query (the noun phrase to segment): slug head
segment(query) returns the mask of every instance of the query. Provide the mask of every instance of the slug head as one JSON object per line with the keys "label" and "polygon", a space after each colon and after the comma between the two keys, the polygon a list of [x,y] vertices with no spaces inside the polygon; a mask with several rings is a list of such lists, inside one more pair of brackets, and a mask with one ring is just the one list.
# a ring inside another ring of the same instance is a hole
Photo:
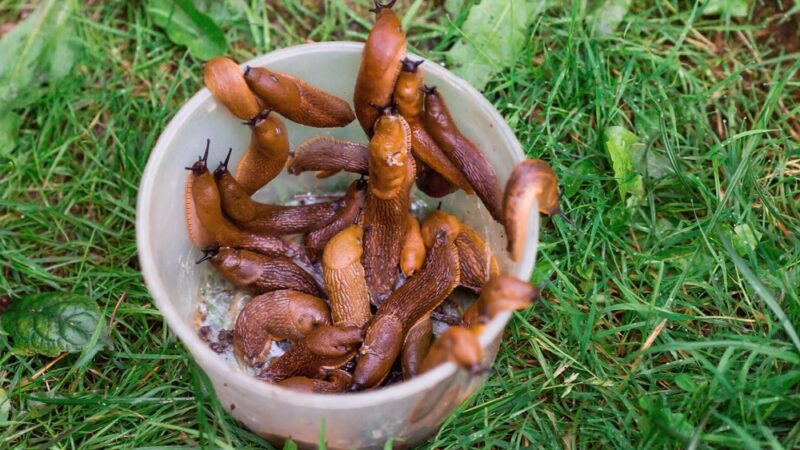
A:
{"label": "slug head", "polygon": [[289,304],[291,320],[296,330],[301,334],[306,335],[321,326],[331,324],[330,311],[325,302],[318,298],[310,295],[296,293],[291,299]]}
{"label": "slug head", "polygon": [[402,65],[401,70],[405,72],[416,72],[418,68],[425,60],[414,61],[407,57],[401,61]]}
{"label": "slug head", "polygon": [[502,275],[496,277],[492,277],[485,285],[478,301],[481,302],[481,316],[487,319],[491,319],[497,314],[504,311],[519,310],[529,307],[533,302],[539,298],[540,294],[538,289],[530,284],[514,277]]}
{"label": "slug head", "polygon": [[210,143],[210,139],[207,139],[206,147],[203,155],[199,157],[197,161],[191,166],[184,168],[190,171],[197,176],[201,175],[207,171],[208,167],[207,163],[209,154]]}
{"label": "slug head", "polygon": [[323,254],[322,263],[324,268],[331,269],[343,269],[360,260],[363,253],[363,229],[357,225],[350,225],[335,235],[326,245]]}
{"label": "slug head", "polygon": [[262,270],[261,262],[262,256],[256,253],[245,250],[234,249],[229,247],[224,247],[219,249],[218,253],[211,258],[212,263],[222,276],[236,285],[249,284],[254,282],[261,276]]}
{"label": "slug head", "polygon": [[244,74],[244,78],[250,88],[268,105],[277,107],[281,106],[286,107],[298,107],[301,103],[301,94],[291,77],[260,67],[254,68],[248,66]]}
{"label": "slug head", "polygon": [[339,325],[321,326],[305,337],[304,341],[312,353],[320,356],[333,358],[343,356],[354,350],[355,346],[363,341],[363,331],[361,327],[343,324]]}
{"label": "slug head", "polygon": [[228,167],[230,159],[232,152],[232,148],[230,148],[224,161],[221,161],[217,167],[214,172],[214,177],[218,180],[222,178],[226,173],[230,175]]}
{"label": "slug head", "polygon": [[454,326],[447,329],[440,337],[444,350],[449,352],[449,360],[472,373],[479,373],[482,369],[482,350],[479,342],[475,334],[469,330],[459,326]]}
{"label": "slug head", "polygon": [[374,8],[372,8],[368,11],[379,14],[384,10],[389,10],[393,7],[397,0],[390,0],[386,3],[382,3],[378,0],[373,0]]}
{"label": "slug head", "polygon": [[422,91],[425,95],[424,103],[426,116],[433,120],[435,124],[441,127],[445,127],[449,126],[450,120],[450,115],[446,105],[444,102],[435,85],[430,87],[426,85],[421,88]]}
{"label": "slug head", "polygon": [[410,163],[407,148],[408,138],[400,116],[392,115],[384,115],[379,118],[375,125],[375,133],[370,141],[369,152],[370,190],[379,198],[385,200],[391,199],[398,195],[406,181]]}
{"label": "slug head", "polygon": [[424,243],[427,248],[431,248],[438,234],[441,233],[453,239],[461,232],[463,225],[456,217],[438,209],[429,213],[422,225],[421,230]]}
{"label": "slug head", "polygon": [[[419,88],[423,81],[424,76],[421,70],[416,69],[415,62],[410,62],[414,69],[407,71],[401,71],[397,79],[394,89],[393,98],[397,105],[398,110],[403,117],[410,121],[416,119],[422,113],[424,98],[423,94]],[[407,59],[404,62],[404,68],[407,61],[411,61]]]}

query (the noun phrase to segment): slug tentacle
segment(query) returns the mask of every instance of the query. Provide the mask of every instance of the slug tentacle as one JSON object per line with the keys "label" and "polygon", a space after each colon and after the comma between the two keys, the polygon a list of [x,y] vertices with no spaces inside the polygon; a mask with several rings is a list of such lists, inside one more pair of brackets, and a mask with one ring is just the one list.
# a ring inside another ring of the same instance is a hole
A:
{"label": "slug tentacle", "polygon": [[303,143],[294,150],[287,172],[296,175],[308,171],[343,171],[365,175],[368,173],[369,149],[367,145],[358,143],[338,140],[328,136],[318,136]]}
{"label": "slug tentacle", "polygon": [[288,258],[279,256],[267,256],[253,252],[228,248],[222,248],[210,260],[219,273],[229,282],[238,288],[257,294],[278,290],[289,289],[319,297],[323,297],[324,293],[313,277]]}

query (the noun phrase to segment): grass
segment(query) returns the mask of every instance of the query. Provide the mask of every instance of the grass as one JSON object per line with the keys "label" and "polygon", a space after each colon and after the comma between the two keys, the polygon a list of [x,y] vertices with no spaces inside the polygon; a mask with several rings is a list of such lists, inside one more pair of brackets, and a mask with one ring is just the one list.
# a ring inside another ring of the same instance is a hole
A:
{"label": "grass", "polygon": [[[584,24],[587,11],[583,1],[551,7],[531,28],[532,40],[510,69],[497,74],[484,92],[515,130],[528,155],[549,161],[561,179],[564,208],[577,223],[575,230],[559,220],[545,220],[534,282],[545,285],[543,300],[533,308],[515,315],[487,385],[447,420],[442,428],[423,448],[580,448],[797,448],[800,444],[800,353],[790,334],[800,327],[800,84],[798,54],[775,42],[775,18],[759,3],[744,20],[701,15],[692,2],[637,2],[612,37],[592,37]],[[78,354],[52,358],[16,356],[10,352],[9,337],[0,334],[0,385],[11,398],[11,419],[0,431],[0,448],[172,448],[187,447],[252,448],[267,444],[229,417],[215,400],[202,375],[156,311],[139,275],[134,237],[135,195],[150,149],[172,114],[201,86],[201,65],[152,24],[140,2],[88,2],[77,19],[82,50],[74,73],[48,89],[44,97],[24,110],[20,145],[12,152],[0,152],[0,297],[14,299],[39,291],[81,291],[95,298],[108,315],[117,307],[111,329],[114,348],[100,352],[87,366],[77,368]],[[281,2],[241,1],[243,10],[222,23],[235,58],[243,60],[267,51],[312,40],[364,40],[369,18],[366,2],[326,0],[324,12],[309,0]],[[644,175],[645,197],[641,206],[628,207],[621,201],[605,147],[604,128],[623,125],[639,137],[667,174],[660,178]],[[399,11],[417,8],[406,20],[411,48],[436,60],[461,36],[466,12],[450,17],[430,2],[400,2]],[[0,23],[17,21],[24,7],[16,1],[0,0]],[[732,245],[747,227],[761,238],[738,254]]]}

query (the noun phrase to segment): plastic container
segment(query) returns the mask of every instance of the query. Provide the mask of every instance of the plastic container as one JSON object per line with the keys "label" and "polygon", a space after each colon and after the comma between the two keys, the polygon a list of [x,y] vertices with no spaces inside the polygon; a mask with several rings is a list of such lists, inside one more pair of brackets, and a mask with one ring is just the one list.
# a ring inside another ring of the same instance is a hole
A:
{"label": "plastic container", "polygon": [[[185,166],[190,165],[202,153],[207,138],[211,139],[210,165],[223,158],[229,146],[233,148],[232,167],[237,164],[249,140],[249,130],[216,101],[205,87],[183,106],[163,132],[151,154],[140,186],[137,208],[137,242],[142,273],[149,290],[164,318],[211,380],[222,404],[249,429],[278,444],[289,437],[302,446],[316,446],[324,420],[329,448],[382,448],[390,437],[399,448],[414,445],[435,433],[449,414],[482,384],[486,376],[472,377],[449,362],[420,377],[382,389],[362,393],[327,395],[298,393],[253,379],[237,366],[223,360],[200,340],[193,321],[202,273],[209,265],[194,265],[201,252],[193,248],[187,235],[184,213]],[[438,64],[428,62],[423,65],[426,83],[440,89],[462,131],[479,146],[494,166],[503,186],[515,163],[525,158],[519,143],[501,116],[479,92]],[[351,101],[363,43],[333,42],[303,45],[276,51],[247,62],[251,66],[264,66],[299,77],[342,98]],[[443,209],[452,212],[483,233],[500,260],[504,272],[528,280],[533,267],[538,238],[538,213],[531,214],[528,239],[521,265],[511,264],[506,256],[503,229],[495,223],[475,197],[467,197],[461,192],[444,198]],[[284,173],[256,195],[262,201],[286,201],[292,194],[324,191],[348,184],[346,176],[321,181],[308,174],[298,177]],[[292,148],[309,138],[324,133],[343,139],[367,142],[356,121],[342,129],[313,129],[286,121]],[[510,312],[496,316],[480,337],[487,367],[493,362]]]}

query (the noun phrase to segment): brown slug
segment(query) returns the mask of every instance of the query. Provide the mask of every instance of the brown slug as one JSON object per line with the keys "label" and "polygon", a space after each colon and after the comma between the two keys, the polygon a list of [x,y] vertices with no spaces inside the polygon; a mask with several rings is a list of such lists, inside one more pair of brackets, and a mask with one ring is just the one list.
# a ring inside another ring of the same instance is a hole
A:
{"label": "brown slug", "polygon": [[355,346],[363,341],[363,333],[361,327],[345,324],[340,325],[324,325],[317,328],[302,339],[296,342],[282,355],[271,360],[263,370],[259,373],[258,377],[267,381],[278,382],[287,378],[298,376],[311,377],[322,377],[330,370],[339,368],[348,362],[354,355]]}
{"label": "brown slug", "polygon": [[407,225],[401,251],[400,266],[403,273],[408,278],[421,267],[425,259],[426,251],[424,243],[422,238],[419,221],[413,214],[408,213]]}
{"label": "brown slug", "polygon": [[411,148],[414,156],[424,162],[426,166],[442,176],[448,183],[462,189],[470,195],[473,191],[471,185],[464,175],[449,159],[427,132],[422,123],[422,117],[424,100],[423,87],[423,73],[419,66],[423,61],[415,62],[406,57],[402,62],[402,68],[395,85],[393,97],[397,105],[398,110],[409,125],[411,136]]}
{"label": "brown slug", "polygon": [[356,116],[362,128],[369,137],[373,135],[374,125],[380,114],[372,105],[384,106],[390,103],[395,84],[401,68],[400,62],[406,55],[406,42],[400,19],[391,9],[396,0],[390,0],[386,5],[375,0],[375,10],[377,16],[363,49],[361,62],[355,86],[353,102]]}
{"label": "brown slug", "polygon": [[304,205],[275,205],[256,202],[250,197],[227,169],[228,158],[217,167],[214,173],[221,199],[222,210],[228,218],[241,228],[252,232],[279,235],[311,232],[331,222],[342,207],[344,202],[340,200]]}
{"label": "brown slug", "polygon": [[354,380],[351,390],[369,389],[378,386],[388,374],[392,365],[399,354],[409,329],[420,320],[428,315],[445,300],[458,284],[460,276],[457,252],[453,242],[456,236],[444,229],[438,229],[427,258],[420,271],[395,290],[380,307],[368,327],[354,374]]}
{"label": "brown slug", "polygon": [[425,128],[436,143],[456,167],[463,173],[478,196],[482,201],[493,218],[498,222],[502,222],[502,196],[495,169],[474,143],[464,136],[455,124],[441,95],[433,88],[426,88],[425,109],[421,119]]}
{"label": "brown slug", "polygon": [[482,350],[476,335],[471,331],[459,326],[452,326],[446,330],[430,347],[426,357],[420,365],[418,373],[422,374],[431,370],[447,362],[452,362],[473,374],[479,373],[483,371],[482,365]]}
{"label": "brown slug", "polygon": [[302,392],[313,393],[338,393],[346,391],[352,383],[352,377],[350,373],[344,370],[338,369],[327,370],[322,378],[311,378],[302,376],[298,376],[287,378],[277,383],[280,386]]}
{"label": "brown slug", "polygon": [[337,213],[336,217],[326,225],[303,236],[303,245],[306,251],[313,260],[316,260],[322,253],[325,246],[330,239],[344,228],[356,222],[357,219],[364,206],[365,202],[367,183],[363,178],[352,182],[347,191],[344,198],[344,205]]}
{"label": "brown slug", "polygon": [[262,108],[255,96],[246,83],[239,65],[231,59],[222,57],[214,57],[206,63],[204,69],[204,82],[215,98],[219,101],[238,118],[244,120],[249,120],[257,116]]}
{"label": "brown slug", "polygon": [[353,142],[338,140],[328,136],[319,136],[308,140],[297,147],[294,151],[288,167],[288,172],[295,175],[308,171],[344,171],[366,175],[368,171],[369,149],[367,145]]}
{"label": "brown slug", "polygon": [[324,293],[312,276],[287,257],[277,256],[267,256],[249,251],[224,247],[204,250],[206,254],[199,262],[209,259],[222,277],[238,288],[257,294],[276,290],[289,289],[319,297],[324,297]]}
{"label": "brown slug", "polygon": [[530,284],[511,276],[501,275],[503,276],[493,276],[484,286],[478,299],[473,302],[465,311],[463,319],[476,334],[482,332],[484,325],[497,314],[504,311],[520,310],[529,307],[540,295],[539,290]]}
{"label": "brown slug", "polygon": [[289,147],[288,132],[286,126],[278,117],[268,110],[248,122],[251,129],[251,138],[250,143],[237,168],[236,179],[244,189],[247,194],[251,195],[270,181],[280,174],[286,164],[289,154]]}
{"label": "brown slug", "polygon": [[410,137],[405,119],[398,115],[387,114],[379,117],[375,125],[375,133],[370,142],[369,179],[363,222],[365,231],[364,244],[364,265],[372,303],[380,305],[394,288],[397,278],[403,240],[407,227],[408,212],[410,205],[410,189],[414,181],[415,171],[413,159],[410,153]]}
{"label": "brown slug", "polygon": [[364,268],[361,261],[363,250],[362,244],[363,234],[362,228],[357,225],[350,225],[332,237],[325,246],[322,258],[322,264],[323,278],[329,295],[332,313],[333,323],[348,323],[362,327],[370,320],[371,314],[368,289],[366,284]]}
{"label": "brown slug", "polygon": [[263,364],[269,352],[272,339],[297,341],[321,325],[327,325],[331,323],[330,311],[326,303],[320,298],[297,291],[287,289],[268,292],[250,299],[237,316],[234,329],[233,346],[236,356],[250,366],[259,366]]}
{"label": "brown slug", "polygon": [[555,174],[550,166],[544,161],[537,159],[528,159],[517,164],[507,182],[503,202],[503,223],[505,227],[508,243],[507,249],[513,261],[519,261],[522,255],[529,216],[535,198],[540,213],[551,215],[561,215],[566,219],[561,210],[559,204],[560,197]]}
{"label": "brown slug", "polygon": [[213,175],[207,168],[208,148],[207,144],[205,155],[187,169],[191,171],[187,178],[185,198],[186,218],[190,239],[195,247],[206,248],[217,246],[226,246],[240,248],[275,256],[282,255],[293,256],[295,252],[291,249],[289,245],[278,237],[254,234],[240,229],[223,216],[220,197]]}
{"label": "brown slug", "polygon": [[403,374],[403,378],[407,380],[417,375],[420,365],[427,354],[433,337],[432,322],[430,316],[425,316],[410,328],[405,338],[402,349],[401,358],[401,362]]}
{"label": "brown slug", "polygon": [[430,197],[439,198],[443,197],[457,191],[459,188],[448,181],[440,174],[426,165],[425,163],[418,158],[415,158],[415,162],[417,171],[416,182],[417,187],[424,193]]}
{"label": "brown slug", "polygon": [[260,98],[265,104],[291,121],[308,126],[320,128],[337,127],[344,127],[355,119],[355,115],[346,101],[329,93],[323,91],[299,78],[267,69],[248,66],[244,73],[244,79],[254,94]]}

